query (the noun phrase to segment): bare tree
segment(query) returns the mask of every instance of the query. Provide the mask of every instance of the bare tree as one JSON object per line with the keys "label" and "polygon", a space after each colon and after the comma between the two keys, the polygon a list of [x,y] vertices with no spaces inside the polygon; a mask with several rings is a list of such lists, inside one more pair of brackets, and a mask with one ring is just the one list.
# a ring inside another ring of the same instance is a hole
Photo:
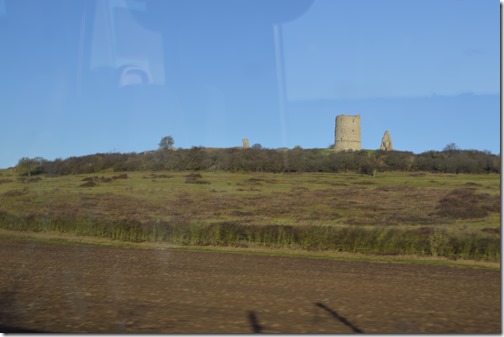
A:
{"label": "bare tree", "polygon": [[450,143],[446,145],[443,149],[443,151],[454,151],[459,150],[458,146],[454,143]]}

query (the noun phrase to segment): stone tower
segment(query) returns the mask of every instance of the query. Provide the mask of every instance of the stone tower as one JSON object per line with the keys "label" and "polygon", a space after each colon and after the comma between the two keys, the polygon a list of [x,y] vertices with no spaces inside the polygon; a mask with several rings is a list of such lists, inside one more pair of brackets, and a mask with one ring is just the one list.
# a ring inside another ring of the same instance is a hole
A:
{"label": "stone tower", "polygon": [[389,131],[387,130],[384,135],[380,146],[380,150],[388,151],[392,151],[393,150],[392,146],[392,142]]}
{"label": "stone tower", "polygon": [[250,148],[249,142],[248,138],[243,138],[242,140],[243,148],[246,149]]}
{"label": "stone tower", "polygon": [[334,148],[337,152],[345,150],[361,150],[361,140],[360,119],[360,115],[336,115],[335,138],[335,144]]}

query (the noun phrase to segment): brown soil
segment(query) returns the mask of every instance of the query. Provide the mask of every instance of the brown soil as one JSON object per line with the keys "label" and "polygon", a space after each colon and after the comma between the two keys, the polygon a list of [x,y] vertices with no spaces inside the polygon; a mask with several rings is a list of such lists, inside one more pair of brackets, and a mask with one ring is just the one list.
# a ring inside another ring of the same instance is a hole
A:
{"label": "brown soil", "polygon": [[295,333],[308,332],[346,333],[362,331],[372,333],[501,333],[500,295],[500,271],[433,266],[321,260],[236,254],[157,250],[124,249],[94,246],[49,244],[29,241],[0,240],[0,332],[16,331],[141,333],[148,332],[176,333],[233,332]]}

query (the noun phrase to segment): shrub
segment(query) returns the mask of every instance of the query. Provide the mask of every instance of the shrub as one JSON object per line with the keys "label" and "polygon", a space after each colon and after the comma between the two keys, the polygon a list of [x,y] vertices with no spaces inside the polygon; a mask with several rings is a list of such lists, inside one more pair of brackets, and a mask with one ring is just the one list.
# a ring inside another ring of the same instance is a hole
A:
{"label": "shrub", "polygon": [[199,180],[202,178],[201,174],[189,174],[184,176],[186,177],[185,183],[198,184],[212,184],[208,181],[204,180]]}
{"label": "shrub", "polygon": [[98,185],[93,181],[89,181],[85,183],[84,183],[78,186],[83,187],[94,187]]}
{"label": "shrub", "polygon": [[500,197],[493,197],[487,194],[475,194],[471,189],[455,189],[450,192],[438,202],[436,214],[442,217],[458,219],[480,218],[487,216],[489,211],[500,211]]}

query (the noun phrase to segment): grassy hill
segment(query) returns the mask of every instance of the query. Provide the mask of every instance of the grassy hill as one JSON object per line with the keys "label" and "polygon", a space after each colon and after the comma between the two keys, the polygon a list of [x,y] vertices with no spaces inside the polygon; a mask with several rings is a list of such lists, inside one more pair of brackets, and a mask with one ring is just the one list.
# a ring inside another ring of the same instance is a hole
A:
{"label": "grassy hill", "polygon": [[142,171],[138,172],[119,173],[109,170],[94,174],[22,177],[12,170],[1,170],[0,175],[0,228],[28,231],[55,231],[103,237],[127,241],[159,241],[182,245],[287,248],[293,249],[341,251],[374,254],[406,254],[458,258],[500,260],[500,176],[496,174],[448,174],[385,172],[373,177],[349,173],[259,173]]}

